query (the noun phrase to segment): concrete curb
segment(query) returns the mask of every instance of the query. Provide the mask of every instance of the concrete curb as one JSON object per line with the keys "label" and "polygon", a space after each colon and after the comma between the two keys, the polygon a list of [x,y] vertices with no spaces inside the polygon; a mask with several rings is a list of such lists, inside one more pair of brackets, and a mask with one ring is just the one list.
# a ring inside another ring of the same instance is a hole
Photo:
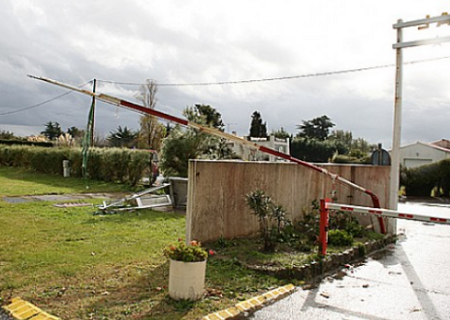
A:
{"label": "concrete curb", "polygon": [[7,311],[10,312],[11,316],[19,320],[62,320],[59,318],[51,315],[45,312],[39,308],[30,303],[26,301],[21,299],[20,297],[12,298],[11,304],[2,307]]}
{"label": "concrete curb", "polygon": [[236,319],[237,317],[244,316],[248,313],[254,312],[265,305],[272,303],[281,298],[289,294],[295,290],[295,286],[292,284],[291,284],[272,290],[266,293],[239,303],[234,306],[227,309],[210,314],[202,318],[202,320],[225,320]]}

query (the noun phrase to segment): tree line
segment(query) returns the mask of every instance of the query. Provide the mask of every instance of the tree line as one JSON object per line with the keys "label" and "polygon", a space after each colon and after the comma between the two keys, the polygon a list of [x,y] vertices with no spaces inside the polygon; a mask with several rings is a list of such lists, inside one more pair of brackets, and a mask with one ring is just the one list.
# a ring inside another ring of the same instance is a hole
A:
{"label": "tree line", "polygon": [[[352,131],[338,130],[331,130],[335,125],[328,116],[324,115],[308,120],[302,120],[302,123],[296,126],[299,131],[295,134],[289,133],[282,127],[279,129],[271,132],[271,135],[281,139],[289,138],[290,142],[290,152],[293,157],[310,162],[334,162],[357,163],[368,163],[370,159],[369,153],[376,149],[376,145],[370,143],[362,138],[353,138]],[[251,125],[249,133],[251,137],[267,137],[267,124],[263,121],[260,113],[256,110],[252,115]]]}
{"label": "tree line", "polygon": [[[96,137],[95,146],[103,146],[148,149],[157,151],[160,155],[160,167],[166,175],[181,176],[187,176],[188,160],[201,158],[216,159],[227,159],[236,158],[226,140],[189,128],[185,128],[179,125],[165,125],[152,115],[142,115],[139,120],[139,130],[133,130],[127,127],[118,126],[116,130],[111,131],[104,141]],[[365,140],[361,138],[354,139],[350,131],[338,130],[332,130],[335,125],[328,116],[324,115],[310,120],[303,120],[297,127],[298,131],[295,135],[286,131],[283,127],[268,134],[267,123],[263,121],[260,111],[254,111],[251,116],[248,137],[267,137],[271,135],[283,139],[290,138],[290,152],[292,156],[305,161],[314,162],[349,162],[364,163],[374,147]],[[41,133],[46,139],[64,145],[80,145],[86,137],[85,130],[72,126],[64,132],[58,122],[48,121]],[[196,104],[185,108],[183,114],[187,120],[224,131],[225,126],[220,113],[210,105]],[[148,81],[145,85],[141,86],[136,97],[146,108],[154,109],[157,103],[157,85],[152,81]],[[12,132],[1,131],[0,138],[11,139],[15,137]]]}

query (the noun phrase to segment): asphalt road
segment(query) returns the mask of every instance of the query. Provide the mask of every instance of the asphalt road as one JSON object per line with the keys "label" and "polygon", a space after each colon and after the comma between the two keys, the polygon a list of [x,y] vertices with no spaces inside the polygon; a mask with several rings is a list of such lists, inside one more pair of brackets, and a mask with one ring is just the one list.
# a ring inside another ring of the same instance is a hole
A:
{"label": "asphalt road", "polygon": [[[284,299],[253,314],[249,319],[267,320],[286,319],[341,319],[349,320],[364,319],[376,320],[395,319],[410,319],[415,320],[422,319],[445,320],[450,319],[450,225],[432,224],[398,219],[397,227],[400,237],[397,243],[389,246],[386,251],[370,258],[361,265],[347,268],[332,277],[325,278],[316,288],[308,290],[298,289],[295,293]],[[426,214],[450,218],[450,206],[443,204],[407,203],[399,205],[399,211]]]}

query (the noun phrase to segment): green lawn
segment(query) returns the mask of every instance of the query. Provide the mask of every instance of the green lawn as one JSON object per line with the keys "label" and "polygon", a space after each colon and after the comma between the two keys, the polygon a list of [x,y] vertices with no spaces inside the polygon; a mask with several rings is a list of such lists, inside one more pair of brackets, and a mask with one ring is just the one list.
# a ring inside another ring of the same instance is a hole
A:
{"label": "green lawn", "polygon": [[126,187],[119,184],[106,183],[101,181],[88,180],[76,178],[64,178],[60,176],[49,175],[33,172],[19,168],[3,167],[0,166],[0,196],[7,196],[33,195],[48,194],[61,194],[99,192],[117,192],[130,190]]}
{"label": "green lawn", "polygon": [[[179,213],[143,210],[112,215],[93,215],[94,207],[62,208],[54,207],[52,202],[34,202],[11,204],[4,201],[2,197],[55,193],[61,194],[91,192],[105,192],[126,191],[125,186],[31,173],[22,169],[0,167],[0,304],[6,304],[11,297],[19,296],[30,301],[48,312],[66,320],[73,319],[197,319],[211,312],[224,308],[286,282],[245,269],[233,259],[225,258],[219,253],[208,260],[206,286],[214,292],[197,302],[174,302],[167,296],[168,264],[161,252],[162,248],[185,234],[185,216]],[[102,200],[90,200],[95,204]]]}

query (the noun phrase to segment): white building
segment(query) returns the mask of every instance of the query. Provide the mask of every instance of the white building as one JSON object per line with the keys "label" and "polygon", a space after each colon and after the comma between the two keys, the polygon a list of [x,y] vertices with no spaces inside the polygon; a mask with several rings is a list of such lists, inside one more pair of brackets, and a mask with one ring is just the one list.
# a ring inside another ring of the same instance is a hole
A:
{"label": "white building", "polygon": [[419,166],[436,162],[446,159],[450,158],[450,141],[443,139],[442,140],[430,143],[417,142],[413,144],[407,145],[400,148],[400,163],[404,166],[408,168],[417,167]]}
{"label": "white building", "polygon": [[[230,142],[230,146],[234,153],[242,159],[250,161],[260,161],[283,162],[287,160],[264,153],[258,151],[254,152],[247,146],[238,143]],[[257,144],[263,145],[264,146],[289,155],[290,153],[289,138],[284,139],[280,139],[275,137],[272,135],[266,138],[242,137],[245,139]]]}

